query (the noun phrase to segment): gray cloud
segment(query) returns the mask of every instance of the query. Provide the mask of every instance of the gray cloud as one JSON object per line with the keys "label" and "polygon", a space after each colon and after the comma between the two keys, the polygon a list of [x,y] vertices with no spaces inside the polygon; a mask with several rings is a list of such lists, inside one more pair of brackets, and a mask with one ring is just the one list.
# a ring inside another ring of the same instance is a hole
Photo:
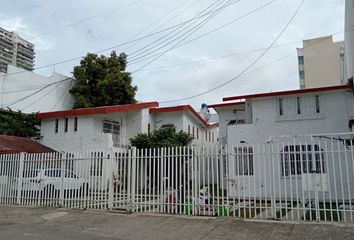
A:
{"label": "gray cloud", "polygon": [[[36,66],[40,66],[70,58],[83,55],[90,51],[96,51],[125,41],[157,19],[171,9],[184,1],[143,0],[123,9],[111,11],[98,17],[38,38],[33,39],[37,51]],[[168,53],[146,68],[151,68],[209,57],[219,56],[241,51],[265,47],[271,42],[291,16],[300,1],[286,0],[278,0],[266,8],[221,30]],[[148,71],[142,71],[134,74],[134,82],[139,88],[138,96],[139,100],[164,100],[177,99],[210,89],[218,84],[228,80],[237,74],[253,60],[260,53],[252,53],[205,63],[186,65],[162,70]],[[0,15],[0,25],[18,32],[29,38],[33,37],[84,18],[109,11],[133,1],[120,1],[106,0],[98,1],[27,1],[13,0],[4,2]],[[257,71],[245,75],[219,90],[198,98],[178,103],[189,103],[198,108],[201,102],[213,103],[220,102],[222,97],[233,95],[257,92],[281,90],[298,87],[297,63],[296,54]],[[306,2],[293,23],[278,42],[282,43],[298,41],[305,39],[325,35],[344,30],[344,0],[309,1]],[[219,26],[268,1],[264,0],[243,0],[231,6],[198,32],[197,35]],[[184,11],[176,16],[169,22],[168,26],[178,23],[191,17],[213,1],[209,0],[196,2],[191,9]],[[291,52],[302,46],[300,41],[299,45],[291,45],[277,49],[272,49],[255,68],[259,67]],[[54,68],[64,74],[70,74],[72,67],[80,61],[74,61],[63,65],[58,65]],[[128,49],[128,54],[154,39],[152,37]],[[48,75],[52,73],[52,68],[38,70],[37,72]],[[129,66],[129,70],[139,68],[139,64]],[[342,35],[335,35],[336,40],[341,40]],[[190,5],[193,1],[187,2],[184,6]],[[126,50],[124,46],[117,51]]]}

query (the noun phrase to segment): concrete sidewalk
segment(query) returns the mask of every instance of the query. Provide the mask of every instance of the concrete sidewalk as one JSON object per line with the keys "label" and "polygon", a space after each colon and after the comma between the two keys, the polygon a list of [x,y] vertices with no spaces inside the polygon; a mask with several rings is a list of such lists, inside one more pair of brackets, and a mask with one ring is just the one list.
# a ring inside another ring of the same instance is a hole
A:
{"label": "concrete sidewalk", "polygon": [[126,240],[131,239],[189,239],[293,239],[354,239],[354,225],[330,224],[304,223],[289,223],[270,221],[266,222],[238,220],[233,218],[212,218],[157,215],[143,215],[137,214],[129,215],[103,211],[88,211],[64,209],[8,206],[0,206],[0,240],[4,239],[8,240],[15,239],[49,239],[53,240],[58,239],[122,239]]}

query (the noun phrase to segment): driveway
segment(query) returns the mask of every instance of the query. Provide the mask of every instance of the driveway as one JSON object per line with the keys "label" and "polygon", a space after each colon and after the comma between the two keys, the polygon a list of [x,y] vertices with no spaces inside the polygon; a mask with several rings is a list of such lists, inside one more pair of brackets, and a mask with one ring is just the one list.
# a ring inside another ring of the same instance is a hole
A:
{"label": "driveway", "polygon": [[77,210],[54,208],[48,208],[5,206],[0,205],[0,239],[8,240],[15,239],[49,239],[53,240],[72,239],[80,239],[84,240],[99,239],[120,239],[124,240],[157,239],[250,239],[317,239],[321,240],[330,239],[354,239],[354,225],[332,224],[304,223],[290,223],[271,221],[265,222],[240,220],[233,218],[220,218],[188,217],[180,216],[135,214],[129,215],[115,212],[99,211]]}

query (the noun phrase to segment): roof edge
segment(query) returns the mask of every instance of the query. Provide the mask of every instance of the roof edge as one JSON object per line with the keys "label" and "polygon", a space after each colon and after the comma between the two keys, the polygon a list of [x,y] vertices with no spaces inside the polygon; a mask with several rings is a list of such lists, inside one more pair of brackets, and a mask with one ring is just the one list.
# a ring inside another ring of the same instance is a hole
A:
{"label": "roof edge", "polygon": [[189,111],[195,115],[202,123],[204,125],[207,127],[211,126],[205,121],[205,120],[192,106],[188,105],[178,105],[180,106],[164,107],[158,108],[154,108],[150,109],[150,113],[163,113],[181,111]]}
{"label": "roof edge", "polygon": [[74,109],[61,111],[38,113],[34,116],[38,119],[45,119],[58,118],[74,116],[96,115],[99,114],[106,114],[118,112],[130,111],[137,110],[145,108],[158,107],[160,103],[156,102],[142,102],[144,103],[130,104],[120,105],[108,106],[85,108]]}
{"label": "roof edge", "polygon": [[260,98],[289,95],[300,94],[314,92],[320,92],[337,90],[346,89],[353,89],[353,85],[352,84],[349,84],[345,85],[340,85],[323,87],[315,88],[300,89],[294,90],[283,91],[266,93],[262,93],[246,95],[236,96],[227,97],[223,98],[223,101],[228,101],[245,99]]}
{"label": "roof edge", "polygon": [[237,102],[227,103],[223,103],[208,105],[208,108],[220,108],[225,107],[236,106],[243,105],[246,103],[243,101],[241,102]]}

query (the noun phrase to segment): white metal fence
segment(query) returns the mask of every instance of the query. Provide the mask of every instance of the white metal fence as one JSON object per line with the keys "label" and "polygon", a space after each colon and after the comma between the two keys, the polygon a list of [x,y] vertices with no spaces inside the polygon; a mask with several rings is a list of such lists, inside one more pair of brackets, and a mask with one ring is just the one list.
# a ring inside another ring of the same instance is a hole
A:
{"label": "white metal fence", "polygon": [[218,146],[149,149],[116,149],[109,151],[98,151],[32,154],[12,154],[0,156],[0,204],[15,204],[45,206],[59,206],[76,208],[111,209],[121,209],[133,212],[147,212],[191,215],[230,216],[246,218],[333,221],[353,222],[354,206],[354,151],[352,134],[327,134],[323,135],[272,138],[269,143],[259,144],[241,144],[237,146]]}

